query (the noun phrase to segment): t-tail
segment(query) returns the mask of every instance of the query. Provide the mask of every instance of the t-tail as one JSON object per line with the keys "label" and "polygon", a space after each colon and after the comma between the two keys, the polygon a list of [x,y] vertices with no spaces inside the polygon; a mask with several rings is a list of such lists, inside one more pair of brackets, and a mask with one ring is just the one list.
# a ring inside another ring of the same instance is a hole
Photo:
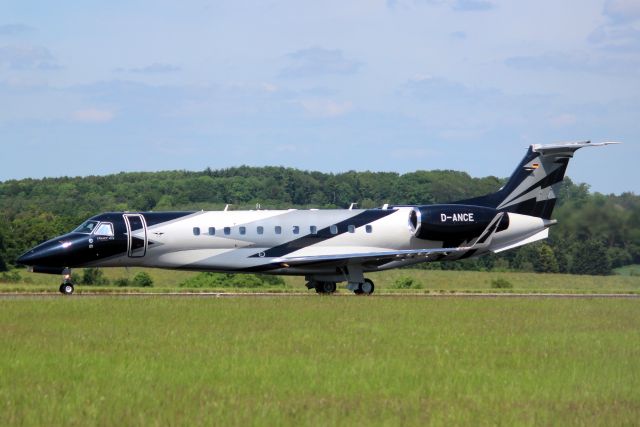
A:
{"label": "t-tail", "polygon": [[579,142],[559,143],[546,145],[534,144],[530,146],[525,156],[505,185],[497,192],[483,196],[454,202],[454,204],[474,205],[490,207],[503,211],[550,219],[556,202],[556,196],[560,185],[564,177],[569,161],[577,150],[584,147],[601,146],[618,143],[614,142],[593,143],[589,141]]}

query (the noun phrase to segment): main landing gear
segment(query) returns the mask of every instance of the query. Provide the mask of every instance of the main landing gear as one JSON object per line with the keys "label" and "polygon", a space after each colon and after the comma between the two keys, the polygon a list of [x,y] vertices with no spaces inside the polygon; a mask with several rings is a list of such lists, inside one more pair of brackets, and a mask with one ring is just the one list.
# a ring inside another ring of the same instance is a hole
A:
{"label": "main landing gear", "polygon": [[331,294],[335,292],[337,288],[336,282],[330,281],[309,281],[306,285],[308,289],[314,289],[319,294]]}
{"label": "main landing gear", "polygon": [[[329,295],[334,293],[337,289],[336,282],[330,281],[311,280],[305,285],[309,289],[314,289],[318,294]],[[357,295],[369,295],[373,293],[375,289],[373,281],[369,279],[363,279],[363,282],[349,282],[346,288],[352,291]]]}
{"label": "main landing gear", "polygon": [[67,295],[72,295],[74,292],[74,286],[71,279],[71,271],[67,269],[63,272],[63,281],[59,288],[59,290],[62,294]]}
{"label": "main landing gear", "polygon": [[[355,283],[353,287],[354,287],[353,292],[357,295],[369,295],[373,293],[375,289],[375,287],[373,281],[369,279],[364,279],[364,282],[359,283]],[[348,284],[351,285],[351,283]]]}

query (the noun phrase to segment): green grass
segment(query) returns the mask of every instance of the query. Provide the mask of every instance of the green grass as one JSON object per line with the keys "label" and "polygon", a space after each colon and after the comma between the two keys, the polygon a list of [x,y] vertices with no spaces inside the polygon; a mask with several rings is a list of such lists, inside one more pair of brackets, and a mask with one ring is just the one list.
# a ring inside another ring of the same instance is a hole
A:
{"label": "green grass", "polygon": [[629,265],[622,267],[617,268],[614,270],[615,274],[629,276],[640,276],[640,264],[632,264],[634,265]]}
{"label": "green grass", "polygon": [[[431,270],[407,269],[386,271],[366,275],[376,283],[376,293],[422,293],[479,292],[542,293],[640,293],[640,275],[583,276],[562,274],[547,274],[504,272],[449,271]],[[204,288],[194,289],[182,288],[177,285],[197,273],[171,270],[132,268],[105,268],[105,277],[111,280],[122,277],[127,277],[131,280],[139,271],[147,271],[155,282],[153,288],[121,288],[113,286],[77,286],[77,292],[180,292],[191,291],[200,292],[213,291],[228,292],[234,290],[229,288],[211,289]],[[61,277],[54,275],[27,273],[23,270],[20,274],[28,283],[0,283],[0,292],[19,292],[32,291],[57,292]],[[266,287],[254,289],[238,289],[243,292],[263,291],[268,292],[307,292],[303,278],[283,276],[286,285],[278,287]],[[394,283],[400,277],[410,277],[421,285],[421,289],[394,289]],[[491,281],[502,278],[514,285],[512,289],[492,289]],[[340,292],[347,293],[342,283]]]}
{"label": "green grass", "polygon": [[122,297],[72,298],[68,297],[0,299],[0,425],[498,425],[634,425],[640,417],[640,301],[603,299],[515,299],[329,298],[126,298]]}

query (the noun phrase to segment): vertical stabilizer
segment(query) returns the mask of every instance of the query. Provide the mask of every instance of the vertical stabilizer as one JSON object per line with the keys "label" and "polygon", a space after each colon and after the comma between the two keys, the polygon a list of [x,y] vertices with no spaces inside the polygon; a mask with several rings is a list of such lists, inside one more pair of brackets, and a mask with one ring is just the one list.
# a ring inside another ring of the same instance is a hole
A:
{"label": "vertical stabilizer", "polygon": [[558,189],[564,177],[569,162],[576,150],[585,147],[601,146],[618,143],[612,142],[592,143],[588,141],[542,145],[536,144],[530,146],[525,156],[504,186],[498,192],[479,197],[453,202],[457,204],[466,204],[492,207],[502,211],[510,212],[534,216],[546,219],[550,219],[556,200]]}

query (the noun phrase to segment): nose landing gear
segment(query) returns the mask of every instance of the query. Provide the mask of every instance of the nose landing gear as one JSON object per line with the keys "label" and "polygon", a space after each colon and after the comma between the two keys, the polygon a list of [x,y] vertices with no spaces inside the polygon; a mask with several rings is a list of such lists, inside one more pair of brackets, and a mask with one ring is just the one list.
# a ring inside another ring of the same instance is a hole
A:
{"label": "nose landing gear", "polygon": [[67,295],[72,295],[74,292],[74,286],[72,282],[71,276],[71,272],[69,269],[65,269],[63,273],[63,281],[59,288],[59,290],[62,294]]}

